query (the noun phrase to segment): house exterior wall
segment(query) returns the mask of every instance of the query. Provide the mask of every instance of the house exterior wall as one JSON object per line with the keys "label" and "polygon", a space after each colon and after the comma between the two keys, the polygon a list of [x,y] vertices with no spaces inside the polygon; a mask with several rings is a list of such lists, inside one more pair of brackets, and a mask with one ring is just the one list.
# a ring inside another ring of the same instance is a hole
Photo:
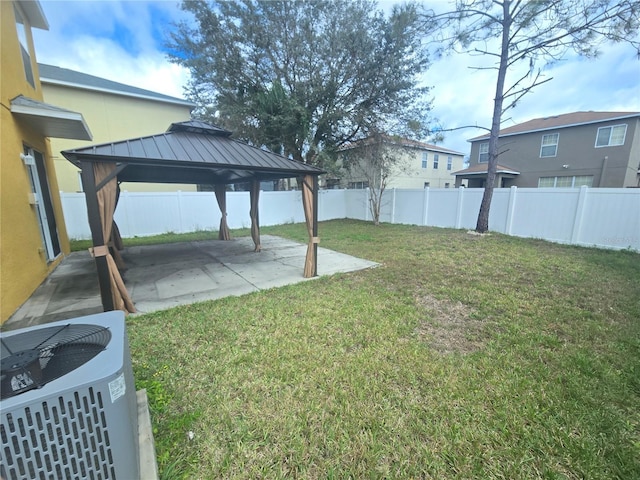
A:
{"label": "house exterior wall", "polygon": [[[527,133],[516,134],[500,137],[498,144],[500,153],[497,163],[513,168],[521,173],[508,186],[514,185],[520,187],[538,187],[538,181],[542,177],[593,176],[593,187],[625,187],[638,186],[638,170],[640,159],[640,117],[628,118]],[[624,145],[616,146],[595,147],[598,128],[623,124],[627,125]],[[540,157],[543,135],[559,134],[556,155],[551,157]],[[472,141],[469,166],[477,165],[479,161],[480,144],[488,143],[488,139]]]}
{"label": "house exterior wall", "polygon": [[[452,173],[463,168],[464,158],[461,154],[442,152],[412,147],[398,146],[392,145],[388,147],[397,158],[396,163],[389,178],[387,188],[411,189],[428,187],[435,188],[454,188],[455,178]],[[364,182],[367,178],[357,174],[357,169],[344,175],[339,185],[345,189],[354,183]],[[435,155],[438,155],[438,167],[434,168]],[[423,168],[423,157],[426,153],[426,167]],[[448,160],[451,156],[451,167],[448,169]]]}
{"label": "house exterior wall", "polygon": [[[392,179],[388,188],[424,188],[427,182],[431,188],[439,188],[454,187],[455,179],[452,173],[463,168],[464,159],[462,155],[453,154],[413,148],[404,148],[404,154],[410,166],[408,171],[399,171]],[[426,154],[426,168],[423,168],[423,155]],[[434,165],[436,155],[438,155],[438,164],[436,169]],[[451,157],[451,167],[448,169],[448,158]]]}
{"label": "house exterior wall", "polygon": [[[93,135],[92,142],[59,138],[51,139],[51,143],[57,177],[60,188],[63,192],[79,192],[81,188],[78,169],[61,155],[61,151],[91,145],[156,134],[166,131],[171,123],[190,120],[190,106],[127,96],[63,85],[50,84],[45,81],[42,86],[45,102],[82,113],[88,124]],[[135,191],[196,191],[196,185],[174,184],[128,183],[121,184],[122,190]]]}
{"label": "house exterior wall", "polygon": [[29,126],[28,122],[18,120],[11,112],[11,100],[21,94],[42,102],[42,94],[39,82],[37,66],[28,18],[23,15],[28,46],[35,83],[35,88],[26,80],[16,26],[13,2],[0,2],[0,70],[2,74],[0,85],[1,120],[0,165],[0,323],[5,322],[57,265],[63,259],[61,254],[51,262],[46,258],[36,210],[29,200],[31,189],[28,171],[20,156],[26,145],[43,154],[59,242],[63,254],[68,254],[69,246],[56,179],[48,140]]}

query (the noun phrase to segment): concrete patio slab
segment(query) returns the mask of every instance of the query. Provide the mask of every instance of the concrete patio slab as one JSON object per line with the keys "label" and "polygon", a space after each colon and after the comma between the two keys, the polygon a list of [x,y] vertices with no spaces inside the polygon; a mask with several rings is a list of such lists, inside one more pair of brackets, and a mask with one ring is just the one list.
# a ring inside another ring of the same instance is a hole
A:
{"label": "concrete patio slab", "polygon": [[[126,248],[122,253],[127,266],[122,276],[139,314],[157,311],[181,305],[239,295],[270,288],[306,281],[302,274],[307,245],[265,234],[262,238],[262,252],[253,252],[253,242],[249,236],[226,241],[214,240]],[[7,330],[102,312],[95,264],[88,252],[74,252],[66,258],[18,311],[1,328]],[[375,267],[377,263],[318,247],[318,276],[329,275]]]}

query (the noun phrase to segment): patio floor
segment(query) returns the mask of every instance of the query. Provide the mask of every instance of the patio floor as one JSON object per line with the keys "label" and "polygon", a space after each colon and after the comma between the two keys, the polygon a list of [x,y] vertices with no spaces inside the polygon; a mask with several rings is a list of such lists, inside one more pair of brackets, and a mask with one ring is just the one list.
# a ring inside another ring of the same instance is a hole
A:
{"label": "patio floor", "polygon": [[[126,248],[122,253],[127,266],[123,278],[139,314],[163,310],[171,307],[230,296],[237,296],[256,291],[305,281],[302,275],[307,246],[275,236],[265,235],[261,237],[262,252],[254,253],[251,237],[243,237],[227,241],[213,240]],[[102,312],[95,262],[86,251],[70,253],[16,313],[1,327],[4,331]],[[354,271],[377,266],[377,263],[318,247],[318,276]]]}

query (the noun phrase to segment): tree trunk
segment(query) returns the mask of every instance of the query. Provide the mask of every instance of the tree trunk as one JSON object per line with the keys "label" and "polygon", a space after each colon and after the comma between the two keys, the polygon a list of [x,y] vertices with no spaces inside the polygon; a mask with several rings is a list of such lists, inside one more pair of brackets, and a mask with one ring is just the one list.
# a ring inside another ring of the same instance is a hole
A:
{"label": "tree trunk", "polygon": [[510,9],[511,1],[505,0],[503,4],[503,23],[501,45],[501,52],[497,78],[491,129],[489,141],[487,176],[484,192],[478,216],[476,228],[476,232],[481,233],[488,232],[489,216],[490,208],[496,177],[498,153],[498,139],[500,128],[504,96],[504,87],[508,64],[509,54],[509,46],[510,28],[512,21]]}

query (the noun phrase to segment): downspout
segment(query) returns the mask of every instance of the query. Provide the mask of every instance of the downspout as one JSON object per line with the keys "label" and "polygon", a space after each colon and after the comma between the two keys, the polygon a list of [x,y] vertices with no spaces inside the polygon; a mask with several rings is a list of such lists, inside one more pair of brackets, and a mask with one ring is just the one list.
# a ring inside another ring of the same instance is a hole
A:
{"label": "downspout", "polygon": [[602,164],[600,177],[598,187],[602,188],[603,186],[603,181],[608,162],[608,156],[604,156]]}

